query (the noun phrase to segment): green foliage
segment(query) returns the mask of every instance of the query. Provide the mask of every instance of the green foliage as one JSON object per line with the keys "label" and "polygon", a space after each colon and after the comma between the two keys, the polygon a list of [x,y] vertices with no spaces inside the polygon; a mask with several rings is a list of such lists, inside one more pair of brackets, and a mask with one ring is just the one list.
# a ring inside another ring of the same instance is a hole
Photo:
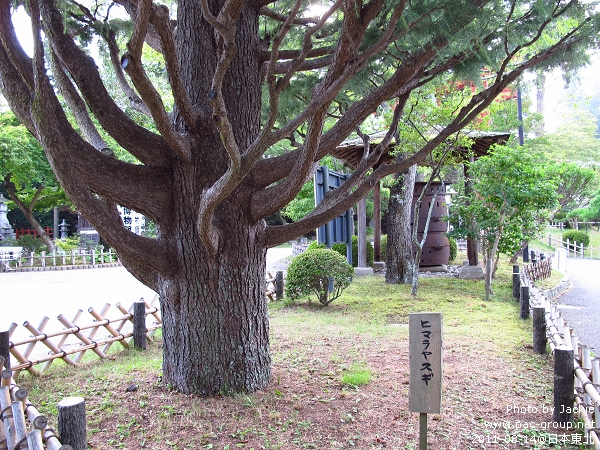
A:
{"label": "green foliage", "polygon": [[574,243],[577,243],[579,245],[583,244],[585,248],[589,245],[590,241],[590,236],[586,232],[579,230],[567,230],[562,235],[562,239],[565,243],[569,239],[571,249],[574,249]]}
{"label": "green foliage", "polygon": [[544,152],[548,157],[558,161],[575,163],[579,164],[600,163],[600,140],[595,137],[597,127],[596,118],[589,113],[577,108],[564,108],[562,112],[561,122],[561,126],[554,132],[525,144],[531,146]]}
{"label": "green foliage", "polygon": [[387,233],[386,235],[382,235],[380,239],[380,246],[381,260],[383,261],[387,261],[387,248],[388,238]]}
{"label": "green foliage", "polygon": [[[352,267],[358,267],[358,236],[352,236]],[[367,240],[366,246],[367,248],[367,267],[373,267],[374,263],[374,249],[372,244]],[[346,257],[347,251],[347,243],[338,243],[332,245],[332,250],[334,250],[344,257]]]}
{"label": "green foliage", "polygon": [[32,235],[21,235],[17,240],[17,245],[23,247],[23,251],[29,253],[38,253],[43,251],[47,251],[47,248],[42,239],[36,236]]}
{"label": "green foliage", "polygon": [[586,203],[593,194],[598,185],[597,173],[596,170],[584,167],[572,162],[549,162],[547,166],[548,175],[556,179],[557,185],[558,201],[561,209],[566,210],[573,208]]}
{"label": "green foliage", "polygon": [[458,250],[457,242],[456,241],[453,237],[449,236],[449,238],[448,236],[450,252],[449,261],[454,261],[457,256]]}
{"label": "green foliage", "polygon": [[[578,221],[598,221],[600,218],[600,190],[595,193],[595,194],[590,203],[586,208],[579,208],[571,211],[564,216],[568,219],[575,219]],[[570,223],[567,220],[566,224]]]}
{"label": "green foliage", "polygon": [[325,244],[319,244],[317,240],[315,240],[311,242],[307,248],[306,251],[311,251],[317,249],[325,249],[327,248]]}
{"label": "green foliage", "polygon": [[69,237],[64,240],[60,239],[55,241],[57,248],[63,251],[68,253],[80,247],[80,242],[79,237],[75,236],[70,236],[72,237]]}
{"label": "green foliage", "polygon": [[[315,249],[303,253],[295,258],[289,266],[286,279],[286,295],[293,299],[311,294],[315,294],[322,305],[326,306],[341,295],[342,291],[352,282],[353,270],[343,257],[333,250],[325,249]],[[333,284],[333,289],[329,293],[330,279]]]}
{"label": "green foliage", "polygon": [[545,161],[537,155],[526,152],[521,148],[515,148],[496,146],[489,155],[481,158],[470,165],[470,171],[473,181],[473,192],[468,196],[461,194],[455,197],[450,212],[453,223],[460,224],[449,234],[454,237],[475,238],[480,239],[485,258],[494,258],[496,251],[511,256],[519,250],[522,244],[536,237],[542,231],[542,225],[548,217],[551,209],[557,206],[557,195],[556,180],[545,171]]}

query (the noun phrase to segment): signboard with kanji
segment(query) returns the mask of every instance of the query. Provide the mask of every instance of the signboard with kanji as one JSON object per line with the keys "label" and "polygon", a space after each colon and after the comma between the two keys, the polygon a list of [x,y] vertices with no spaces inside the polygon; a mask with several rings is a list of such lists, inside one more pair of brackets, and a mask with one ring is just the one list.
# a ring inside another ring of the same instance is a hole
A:
{"label": "signboard with kanji", "polygon": [[410,412],[441,414],[442,370],[442,348],[443,344],[442,333],[442,313],[415,313],[409,315],[409,346],[410,368],[410,381],[409,406]]}

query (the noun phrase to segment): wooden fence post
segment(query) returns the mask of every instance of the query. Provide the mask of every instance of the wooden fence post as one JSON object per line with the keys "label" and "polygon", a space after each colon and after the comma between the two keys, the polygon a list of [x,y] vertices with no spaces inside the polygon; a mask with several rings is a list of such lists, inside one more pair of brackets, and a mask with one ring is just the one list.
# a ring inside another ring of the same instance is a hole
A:
{"label": "wooden fence post", "polygon": [[573,418],[574,386],[574,353],[572,349],[565,345],[560,345],[555,348],[554,353],[554,401],[553,420],[557,422],[564,423],[571,422]]}
{"label": "wooden fence post", "polygon": [[146,348],[146,331],[147,333],[146,324],[146,307],[144,301],[134,301],[133,318],[133,333],[134,347],[138,349],[145,350]]}
{"label": "wooden fence post", "polygon": [[[600,394],[600,387],[598,387],[600,383],[600,357],[597,357],[592,360],[592,379],[591,377],[592,382],[596,384],[597,386],[597,390]],[[600,406],[595,405],[594,410],[594,416],[597,426],[600,422]]]}
{"label": "wooden fence post", "polygon": [[515,299],[519,299],[520,295],[520,266],[518,265],[513,265],[513,296]]}
{"label": "wooden fence post", "polygon": [[75,450],[84,450],[87,448],[86,431],[86,417],[85,400],[81,397],[68,397],[58,403],[58,431],[60,440],[62,444],[69,445]]}
{"label": "wooden fence post", "polygon": [[283,297],[284,293],[284,282],[283,271],[277,271],[276,274],[276,280],[275,284],[276,294],[276,299],[280,301]]}
{"label": "wooden fence post", "polygon": [[529,310],[530,306],[530,293],[529,286],[521,286],[520,295],[520,318],[524,320],[529,318],[530,314]]}
{"label": "wooden fence post", "polygon": [[546,324],[545,309],[542,305],[541,307],[532,307],[533,313],[533,348],[535,353],[544,355],[546,352]]}
{"label": "wooden fence post", "polygon": [[2,331],[0,334],[0,356],[4,357],[4,366],[6,369],[10,369],[10,352],[9,331]]}

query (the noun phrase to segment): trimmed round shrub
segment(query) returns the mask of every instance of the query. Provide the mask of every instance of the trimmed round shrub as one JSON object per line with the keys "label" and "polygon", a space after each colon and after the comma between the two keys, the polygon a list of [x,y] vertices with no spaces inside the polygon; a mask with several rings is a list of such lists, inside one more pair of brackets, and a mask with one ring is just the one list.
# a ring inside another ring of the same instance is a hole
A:
{"label": "trimmed round shrub", "polygon": [[[317,248],[303,253],[295,257],[288,268],[285,287],[287,296],[293,299],[304,296],[316,295],[320,303],[326,306],[341,295],[342,291],[351,283],[354,272],[352,267],[347,263],[346,259],[333,250]],[[333,290],[329,290],[331,284]]]}
{"label": "trimmed round shrub", "polygon": [[449,261],[454,261],[457,256],[458,250],[457,241],[453,238],[448,236],[450,251]]}
{"label": "trimmed round shrub", "polygon": [[[567,239],[569,240],[570,244],[574,244],[576,242],[579,247],[582,243],[586,247],[589,245],[590,239],[589,235],[583,231],[577,230],[572,229],[572,230],[565,231],[562,235],[562,240],[566,243]],[[571,250],[574,250],[574,245],[570,245]]]}
{"label": "trimmed round shrub", "polygon": [[382,235],[380,241],[380,245],[381,261],[387,261],[387,233],[386,235]]}
{"label": "trimmed round shrub", "polygon": [[[358,267],[358,236],[352,236],[352,267]],[[367,267],[373,267],[374,263],[374,249],[372,244],[367,240]],[[344,257],[346,257],[346,243],[338,243],[332,245],[332,250],[334,250]]]}

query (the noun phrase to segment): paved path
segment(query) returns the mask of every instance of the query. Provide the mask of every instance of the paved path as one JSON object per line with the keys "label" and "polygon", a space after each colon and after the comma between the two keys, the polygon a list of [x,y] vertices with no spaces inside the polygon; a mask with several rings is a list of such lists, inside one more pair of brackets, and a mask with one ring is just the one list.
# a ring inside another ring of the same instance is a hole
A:
{"label": "paved path", "polygon": [[574,329],[575,333],[583,344],[595,349],[595,354],[600,356],[600,260],[569,258],[567,262],[567,270],[565,274],[569,277],[571,288],[558,299],[560,309],[569,326]]}
{"label": "paved path", "polygon": [[[41,319],[46,316],[53,320],[48,325],[54,327],[58,322],[54,320],[59,314],[64,314],[70,321],[80,308],[87,315],[87,308],[94,307],[99,312],[106,303],[112,304],[111,310],[115,316],[121,315],[114,305],[120,302],[127,308],[135,301],[141,298],[151,301],[156,293],[141,283],[122,267],[57,271],[0,273],[0,331],[7,330],[12,321],[18,324],[23,333],[28,333],[21,325],[27,320],[37,327]],[[285,270],[287,263],[284,259],[291,254],[291,248],[274,248],[267,251],[267,271]]]}

